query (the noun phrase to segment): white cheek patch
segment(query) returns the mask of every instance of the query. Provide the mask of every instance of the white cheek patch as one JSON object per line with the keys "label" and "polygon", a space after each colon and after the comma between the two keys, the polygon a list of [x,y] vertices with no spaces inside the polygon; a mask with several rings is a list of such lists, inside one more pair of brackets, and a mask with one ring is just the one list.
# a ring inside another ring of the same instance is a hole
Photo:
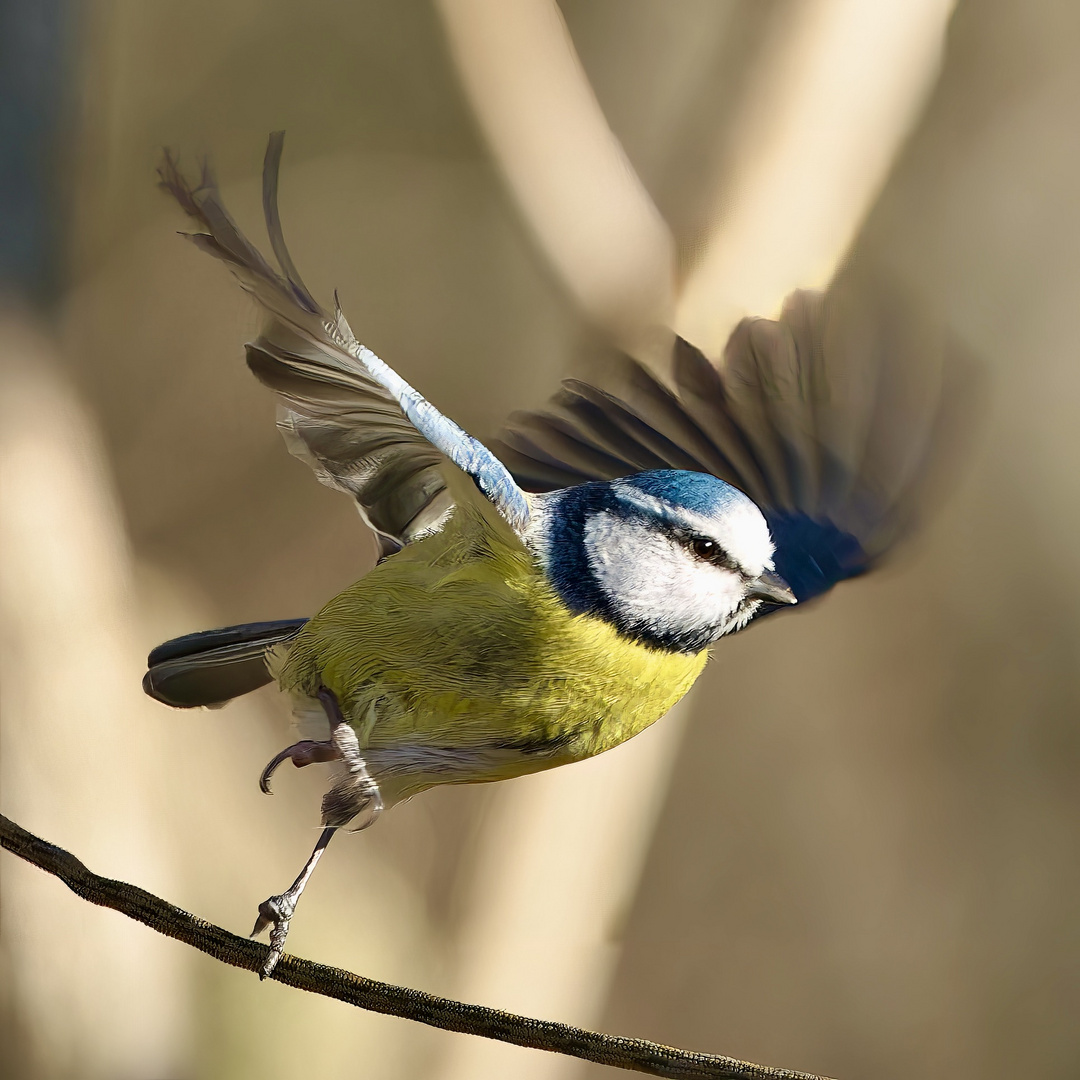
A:
{"label": "white cheek patch", "polygon": [[742,495],[731,500],[724,508],[723,512],[713,517],[706,517],[684,507],[672,505],[641,491],[629,481],[614,481],[613,486],[621,500],[637,508],[650,517],[679,526],[685,530],[716,540],[727,554],[752,577],[757,577],[766,569],[775,569],[772,559],[774,547],[765,518],[757,506]]}
{"label": "white cheek patch", "polygon": [[694,558],[683,546],[642,522],[628,521],[604,510],[590,517],[585,526],[585,548],[590,567],[599,586],[620,615],[631,623],[667,631],[683,632],[726,626],[745,594],[745,586],[738,574]]}

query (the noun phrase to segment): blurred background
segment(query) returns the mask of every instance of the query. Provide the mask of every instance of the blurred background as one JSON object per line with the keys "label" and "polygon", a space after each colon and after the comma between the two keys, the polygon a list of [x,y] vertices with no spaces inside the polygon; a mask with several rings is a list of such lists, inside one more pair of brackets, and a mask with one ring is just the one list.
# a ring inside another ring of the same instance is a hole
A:
{"label": "blurred background", "polygon": [[[686,1047],[851,1078],[1073,1078],[1080,1074],[1080,480],[1078,301],[1080,296],[1080,7],[1061,0],[563,0],[307,3],[284,0],[14,0],[0,8],[0,270],[3,669],[0,762],[3,812],[108,875],[132,881],[236,932],[247,932],[259,901],[290,882],[314,839],[324,775],[282,771],[272,800],[255,786],[260,766],[290,739],[286,707],[269,688],[219,711],[171,712],[140,694],[145,652],[164,638],[216,625],[309,614],[372,565],[375,551],[347,500],[320,487],[279,442],[270,398],[246,372],[241,346],[257,329],[254,308],[225,271],[174,235],[186,222],[153,183],[163,145],[193,169],[208,154],[236,218],[262,244],[258,177],[268,131],[287,130],[280,204],[294,260],[317,297],[336,289],[358,335],[471,433],[492,436],[509,410],[538,406],[563,377],[617,345],[650,358],[658,322],[672,323],[715,358],[741,313],[771,314],[791,287],[826,284],[845,252],[886,268],[936,318],[944,318],[989,372],[981,426],[945,504],[885,570],[721,645],[697,689],[666,721],[603,759],[499,786],[431,791],[332,849],[302,902],[289,942],[295,953],[396,983]],[[56,881],[5,855],[0,858],[0,1074],[21,1080],[230,1080],[243,1077],[593,1078],[606,1070],[366,1013],[258,981],[79,900]]]}

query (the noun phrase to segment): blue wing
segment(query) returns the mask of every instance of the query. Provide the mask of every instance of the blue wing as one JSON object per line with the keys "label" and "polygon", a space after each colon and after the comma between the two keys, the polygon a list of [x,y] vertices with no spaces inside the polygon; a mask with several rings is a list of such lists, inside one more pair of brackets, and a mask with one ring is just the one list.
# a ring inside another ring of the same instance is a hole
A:
{"label": "blue wing", "polygon": [[273,251],[283,274],[277,273],[241,232],[224,207],[213,179],[205,167],[198,186],[189,183],[167,152],[159,173],[162,185],[204,230],[190,235],[193,242],[228,265],[244,289],[256,297],[266,316],[259,338],[247,345],[248,364],[257,377],[281,396],[278,424],[291,451],[312,466],[321,482],[352,495],[364,518],[382,538],[385,550],[392,550],[439,527],[453,506],[441,466],[446,458],[468,475],[519,536],[528,528],[529,500],[497,457],[434,407],[371,350],[358,342],[336,302],[333,317],[320,308],[298,275],[284,241],[277,206],[277,187],[283,132],[270,136],[263,172],[264,213]]}
{"label": "blue wing", "polygon": [[745,491],[766,514],[776,545],[775,566],[802,602],[872,568],[918,520],[951,449],[970,394],[970,371],[948,335],[885,278],[868,274],[863,265],[858,284],[843,278],[826,293],[798,292],[789,297],[778,320],[746,319],[734,330],[718,367],[685,341],[675,341],[671,389],[644,366],[626,357],[614,359],[600,380],[568,380],[543,411],[515,414],[492,446],[526,490],[544,490],[656,468],[679,468],[713,473]]}

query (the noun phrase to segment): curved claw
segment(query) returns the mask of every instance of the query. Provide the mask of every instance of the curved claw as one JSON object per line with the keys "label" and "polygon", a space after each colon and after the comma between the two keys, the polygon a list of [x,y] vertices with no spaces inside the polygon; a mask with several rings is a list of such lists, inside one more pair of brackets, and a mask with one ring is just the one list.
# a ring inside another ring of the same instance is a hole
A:
{"label": "curved claw", "polygon": [[271,795],[270,779],[279,766],[287,759],[291,760],[296,768],[301,768],[313,763],[332,761],[341,756],[338,747],[331,742],[321,742],[309,740],[303,740],[280,751],[265,767],[260,775],[259,782],[260,789],[264,794]]}
{"label": "curved claw", "polygon": [[[280,752],[268,763],[260,774],[259,783],[259,787],[262,793],[269,795],[273,794],[270,785],[270,780],[273,774],[279,766],[286,758],[290,757],[290,748],[286,748]],[[260,927],[255,933],[259,932]]]}

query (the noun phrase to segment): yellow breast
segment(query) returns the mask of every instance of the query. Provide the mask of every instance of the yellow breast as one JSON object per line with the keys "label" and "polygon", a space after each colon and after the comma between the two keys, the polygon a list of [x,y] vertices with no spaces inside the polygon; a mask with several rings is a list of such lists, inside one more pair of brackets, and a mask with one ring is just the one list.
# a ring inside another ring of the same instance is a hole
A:
{"label": "yellow breast", "polygon": [[686,693],[703,668],[707,655],[661,651],[630,641],[598,618],[569,613],[523,546],[491,532],[479,515],[458,511],[444,531],[402,550],[326,605],[304,628],[279,660],[278,680],[284,689],[310,696],[323,684],[336,692],[375,772],[414,773],[408,791],[439,782],[471,782],[502,778],[592,756],[627,740],[663,715]]}

